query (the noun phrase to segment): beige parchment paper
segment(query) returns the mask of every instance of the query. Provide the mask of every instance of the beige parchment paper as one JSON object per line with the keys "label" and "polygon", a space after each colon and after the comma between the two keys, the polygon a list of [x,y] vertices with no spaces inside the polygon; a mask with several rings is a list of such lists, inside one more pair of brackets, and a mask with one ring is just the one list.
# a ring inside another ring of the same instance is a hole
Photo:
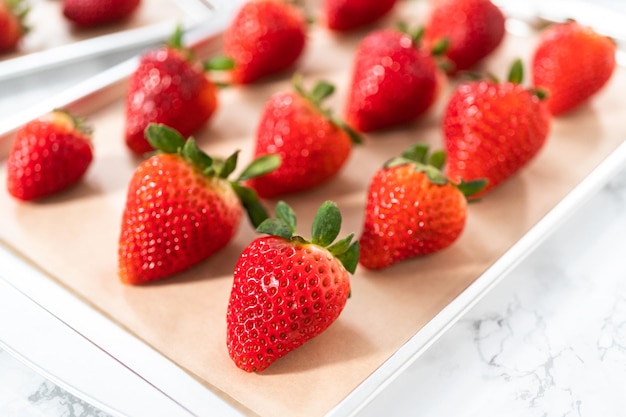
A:
{"label": "beige parchment paper", "polygon": [[[121,99],[87,115],[95,128],[95,160],[83,182],[69,191],[38,203],[18,203],[4,189],[0,193],[0,239],[77,295],[160,352],[249,415],[269,417],[322,416],[339,403],[411,337],[487,269],[626,139],[625,104],[626,72],[619,68],[609,85],[590,104],[571,114],[553,121],[550,139],[538,157],[523,171],[470,208],[468,223],[462,236],[452,247],[431,256],[408,261],[378,273],[359,268],[352,278],[352,296],[339,319],[326,332],[280,360],[261,374],[249,374],[237,369],[228,356],[225,343],[225,316],[235,262],[242,249],[257,235],[246,222],[228,248],[193,269],[156,284],[137,287],[122,285],[117,278],[117,241],[128,180],[139,160],[130,155],[123,143],[123,105]],[[299,232],[308,237],[313,213],[324,200],[333,199],[344,213],[343,234],[360,231],[367,183],[381,163],[418,141],[428,142],[433,148],[441,148],[440,117],[449,89],[455,81],[449,82],[434,110],[416,123],[382,133],[366,135],[364,145],[355,148],[345,169],[330,183],[312,191],[284,198],[299,214]],[[210,154],[225,156],[241,148],[241,167],[250,159],[258,114],[266,99],[275,91],[289,88],[290,73],[257,85],[225,89],[220,92],[220,109],[208,126],[195,135],[201,147]],[[340,111],[343,106],[354,47],[362,33],[343,36],[329,34],[320,27],[312,27],[308,49],[297,66],[308,86],[318,79],[333,81],[338,88],[329,105]],[[484,66],[504,79],[511,61],[518,56],[527,60],[536,39],[522,38],[509,34],[505,43]],[[414,23],[422,17],[414,2],[403,2],[397,14],[384,24],[401,16]],[[0,165],[0,181],[6,182],[6,168]],[[267,201],[271,209],[276,201]]]}

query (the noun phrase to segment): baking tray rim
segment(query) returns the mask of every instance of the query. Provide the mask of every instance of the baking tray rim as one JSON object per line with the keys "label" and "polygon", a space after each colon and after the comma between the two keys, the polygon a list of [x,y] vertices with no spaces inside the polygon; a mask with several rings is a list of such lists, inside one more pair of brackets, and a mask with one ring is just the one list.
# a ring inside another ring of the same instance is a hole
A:
{"label": "baking tray rim", "polygon": [[[466,313],[494,288],[504,280],[509,272],[529,255],[546,239],[552,234],[587,201],[605,186],[626,164],[626,143],[622,143],[523,236],[465,289],[446,306],[335,407],[328,413],[326,417],[340,417],[356,416],[399,375],[413,363]],[[136,57],[115,66],[77,85],[10,118],[0,121],[0,149],[6,146],[15,130],[28,121],[54,108],[61,107],[71,108],[76,102],[88,96],[106,95],[107,90],[125,81],[135,68],[138,58]],[[226,19],[219,19],[219,23],[210,29],[211,33],[207,33],[206,29],[189,33],[189,39],[191,44],[212,35],[219,35],[219,28],[225,24]],[[137,343],[136,349],[155,350],[144,344],[136,336],[130,335]],[[138,369],[142,366],[124,361],[130,369]],[[93,309],[78,297],[74,297],[78,303],[83,304],[86,309]],[[108,352],[106,342],[97,342],[104,352]],[[152,384],[157,385],[163,382],[154,377],[149,379]],[[84,335],[83,329],[73,328],[88,340],[94,340]],[[54,300],[47,300],[44,302],[54,304]],[[64,379],[57,375],[59,382]],[[169,360],[162,356],[164,362]],[[111,321],[103,316],[104,320]]]}

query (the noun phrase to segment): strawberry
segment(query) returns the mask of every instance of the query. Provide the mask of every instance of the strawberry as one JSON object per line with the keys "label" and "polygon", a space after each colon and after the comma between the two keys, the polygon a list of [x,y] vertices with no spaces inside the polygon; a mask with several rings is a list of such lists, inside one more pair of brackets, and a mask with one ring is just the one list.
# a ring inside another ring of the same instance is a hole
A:
{"label": "strawberry", "polygon": [[352,77],[347,97],[345,114],[347,123],[362,133],[392,127],[415,120],[430,108],[436,98],[439,86],[439,80],[437,63],[430,52],[419,46],[420,32],[411,35],[401,30],[391,29],[381,29],[370,33],[360,42],[355,53]]}
{"label": "strawberry", "polygon": [[380,169],[375,172],[368,188],[363,230],[359,242],[361,247],[360,264],[368,269],[379,270],[409,259],[434,253],[450,246],[459,238],[465,226],[467,215],[467,197],[479,192],[485,185],[485,180],[477,180],[455,184],[449,181],[442,172],[441,168],[445,161],[445,153],[441,151],[429,155],[427,145],[418,144],[403,153],[402,156],[391,159]]}
{"label": "strawberry", "polygon": [[398,0],[323,0],[321,7],[321,12],[325,23],[328,28],[337,31],[348,31],[360,28],[375,23],[391,12]]}
{"label": "strawberry", "polygon": [[92,27],[114,23],[125,19],[129,17],[139,8],[141,0],[63,0],[62,7],[62,13],[67,19],[78,26],[87,27]]}
{"label": "strawberry", "polygon": [[443,115],[443,130],[445,146],[448,157],[445,174],[456,183],[462,179],[467,181],[479,178],[486,178],[489,182],[482,193],[489,191],[516,173],[533,159],[543,147],[550,130],[550,115],[541,98],[541,92],[529,89],[521,85],[523,78],[522,62],[517,59],[512,66],[508,81],[501,83],[491,79],[478,80],[462,83],[452,94]]}
{"label": "strawberry", "polygon": [[24,20],[29,11],[28,6],[24,0],[0,0],[0,53],[15,50],[22,37],[27,33],[28,29],[24,24]]}
{"label": "strawberry", "polygon": [[322,102],[333,93],[335,87],[321,80],[309,93],[303,90],[298,75],[294,79],[294,91],[279,92],[270,97],[262,111],[257,131],[255,155],[276,154],[281,155],[282,163],[278,169],[267,175],[250,180],[249,185],[256,190],[261,197],[268,198],[309,189],[317,186],[333,178],[341,169],[351,153],[352,144],[360,141],[359,136],[341,121],[332,116],[328,110],[322,108]]}
{"label": "strawberry", "polygon": [[224,53],[236,63],[231,74],[233,82],[245,84],[254,82],[261,78],[287,69],[293,65],[303,53],[306,44],[307,20],[303,12],[294,5],[278,0],[252,0],[243,5],[225,31],[224,36]]}
{"label": "strawberry", "polygon": [[610,79],[616,67],[616,45],[613,40],[596,32],[593,28],[571,21],[566,23],[558,24],[550,27],[541,34],[531,62],[532,68],[533,84],[539,88],[544,89],[548,94],[546,102],[551,114],[560,115],[569,111],[586,102],[605,86]]}
{"label": "strawberry", "polygon": [[228,68],[228,62],[214,60],[203,64],[196,60],[190,50],[182,46],[182,31],[178,28],[165,46],[148,51],[141,58],[137,68],[130,77],[125,100],[126,112],[125,141],[130,150],[137,154],[142,154],[153,150],[144,135],[145,128],[151,123],[165,124],[180,132],[185,138],[206,124],[218,107],[217,89],[214,83],[205,75],[206,70]]}
{"label": "strawberry", "polygon": [[341,228],[341,214],[335,203],[326,201],[319,209],[312,225],[312,240],[308,241],[295,234],[296,224],[295,213],[283,201],[276,205],[276,218],[268,219],[258,227],[258,232],[270,234],[255,240],[244,249],[234,270],[234,278],[227,310],[227,346],[229,354],[237,367],[248,372],[260,372],[277,360],[322,333],[337,319],[344,308],[350,293],[349,273],[354,273],[358,262],[359,252],[358,242],[352,242],[353,234],[333,244]]}
{"label": "strawberry", "polygon": [[445,55],[452,64],[449,69],[450,73],[471,68],[493,52],[503,41],[505,34],[505,18],[500,8],[495,5],[489,0],[443,0],[435,2],[426,23],[424,40],[427,45],[436,44],[445,39],[448,45],[445,51]]}
{"label": "strawberry", "polygon": [[273,156],[254,161],[234,182],[227,179],[236,167],[237,152],[224,161],[211,158],[198,148],[193,138],[185,139],[176,131],[164,125],[151,124],[146,130],[146,135],[151,144],[160,152],[141,163],[134,172],[129,184],[119,239],[119,275],[122,282],[129,284],[141,284],[161,279],[185,270],[209,257],[227,245],[237,231],[245,207],[253,225],[259,225],[267,216],[255,193],[239,183],[255,175],[262,175],[276,166],[279,159]]}
{"label": "strawberry", "polygon": [[20,200],[32,200],[54,194],[80,181],[91,164],[93,157],[91,141],[91,130],[83,121],[62,110],[55,110],[47,114],[27,123],[16,131],[15,138],[7,160],[7,183],[9,193]]}

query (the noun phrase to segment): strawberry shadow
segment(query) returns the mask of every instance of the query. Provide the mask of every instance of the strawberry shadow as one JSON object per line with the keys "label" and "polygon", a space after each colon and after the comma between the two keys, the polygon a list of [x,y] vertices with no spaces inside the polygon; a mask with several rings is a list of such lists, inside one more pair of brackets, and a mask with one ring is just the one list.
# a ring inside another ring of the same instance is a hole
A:
{"label": "strawberry shadow", "polygon": [[166,278],[140,285],[143,287],[164,287],[201,281],[222,278],[226,276],[232,276],[239,257],[246,245],[236,242],[232,242],[209,258],[183,271]]}

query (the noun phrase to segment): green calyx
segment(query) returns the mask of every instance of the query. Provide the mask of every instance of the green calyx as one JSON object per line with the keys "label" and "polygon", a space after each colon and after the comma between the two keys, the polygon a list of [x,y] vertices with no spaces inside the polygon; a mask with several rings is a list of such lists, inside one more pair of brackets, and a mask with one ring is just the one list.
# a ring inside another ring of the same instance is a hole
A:
{"label": "green calyx", "polygon": [[524,71],[523,64],[521,59],[517,59],[513,61],[513,62],[509,71],[507,81],[516,84],[522,84],[524,77]]}
{"label": "green calyx", "polygon": [[[181,51],[186,57],[190,61],[195,59],[193,51],[185,46],[183,42],[184,32],[181,26],[177,25],[175,29],[166,42],[166,45],[171,48]],[[225,56],[216,56],[202,63],[203,71],[225,71],[233,69],[235,65],[234,61],[230,58]]]}
{"label": "green calyx", "polygon": [[302,85],[302,78],[300,74],[296,73],[293,78],[293,85],[296,92],[302,97],[308,101],[321,113],[326,117],[335,125],[347,133],[353,143],[358,144],[362,143],[362,139],[358,132],[357,132],[342,120],[335,116],[331,110],[322,106],[325,99],[329,97],[335,92],[335,86],[325,81],[319,81],[310,92],[305,90]]}
{"label": "green calyx", "polygon": [[268,218],[256,228],[258,232],[281,237],[285,239],[305,244],[310,243],[327,249],[336,259],[340,261],[347,271],[354,275],[358,262],[360,248],[358,241],[353,241],[354,233],[335,242],[341,228],[342,217],[338,207],[333,201],[327,201],[322,204],[317,212],[312,225],[312,236],[310,242],[296,234],[296,216],[292,208],[283,201],[279,201],[276,206],[275,213],[276,218]]}
{"label": "green calyx", "polygon": [[[524,70],[523,63],[521,59],[517,59],[513,61],[513,62],[509,71],[508,78],[508,82],[516,84],[521,84],[524,79]],[[547,92],[540,88],[530,88],[529,91],[541,100],[545,100],[547,97]]]}
{"label": "green calyx", "polygon": [[181,50],[185,49],[183,42],[184,31],[180,25],[177,25],[174,30],[174,31],[166,41],[166,45],[172,48]]}
{"label": "green calyx", "polygon": [[446,155],[444,151],[440,150],[430,153],[428,145],[419,143],[406,150],[398,157],[393,158],[384,165],[385,168],[391,168],[397,166],[409,164],[413,164],[416,171],[424,173],[432,184],[439,185],[445,185],[450,183],[457,187],[465,197],[469,197],[481,191],[487,185],[487,180],[483,179],[479,179],[470,181],[462,181],[457,184],[450,182],[443,172],[443,167],[446,161]]}
{"label": "green calyx", "polygon": [[30,27],[25,24],[25,19],[29,12],[30,12],[30,8],[27,2],[23,0],[6,0],[6,4],[9,9],[14,16],[19,20],[22,32],[24,34],[29,33]]}
{"label": "green calyx", "polygon": [[71,122],[76,130],[81,133],[87,136],[91,137],[93,133],[93,128],[88,122],[86,118],[78,117],[68,110],[64,108],[56,108],[52,110],[52,113],[55,113],[63,115],[71,120]]}
{"label": "green calyx", "polygon": [[421,42],[425,32],[425,30],[423,26],[413,29],[411,29],[405,21],[399,21],[396,25],[396,29],[404,34],[408,35],[411,38],[412,42],[415,46],[419,46]]}
{"label": "green calyx", "polygon": [[[162,124],[151,123],[145,130],[145,135],[150,144],[160,153],[177,154],[207,177],[215,177],[225,180],[236,170],[239,150],[225,159],[213,158],[199,148],[194,138],[185,139],[178,131]],[[246,210],[249,218],[254,227],[258,227],[261,223],[269,217],[266,210],[262,205],[255,191],[247,186],[241,185],[244,181],[267,174],[278,168],[281,162],[280,155],[270,154],[255,159],[243,170],[235,180],[228,180]]]}

